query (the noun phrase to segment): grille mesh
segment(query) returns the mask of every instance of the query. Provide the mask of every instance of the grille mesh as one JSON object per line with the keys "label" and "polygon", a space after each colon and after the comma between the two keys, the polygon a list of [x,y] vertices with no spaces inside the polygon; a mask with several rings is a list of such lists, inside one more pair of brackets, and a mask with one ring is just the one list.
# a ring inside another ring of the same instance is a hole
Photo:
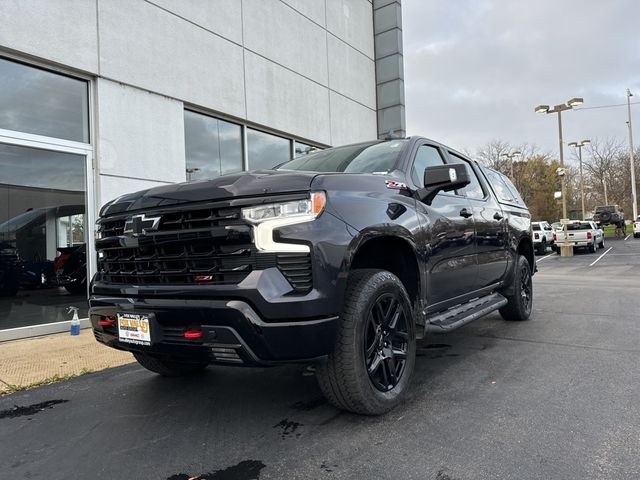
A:
{"label": "grille mesh", "polygon": [[124,234],[125,224],[130,215],[116,218],[104,218],[99,221],[103,239],[98,241],[97,248],[99,252],[98,269],[102,282],[123,285],[175,285],[196,284],[229,285],[240,283],[251,271],[277,267],[293,287],[294,293],[301,294],[309,292],[312,287],[311,255],[295,253],[264,254],[257,251],[251,239],[251,227],[241,220],[240,207],[202,208],[169,212],[147,213],[147,216],[161,216],[157,230],[144,232],[133,244]]}

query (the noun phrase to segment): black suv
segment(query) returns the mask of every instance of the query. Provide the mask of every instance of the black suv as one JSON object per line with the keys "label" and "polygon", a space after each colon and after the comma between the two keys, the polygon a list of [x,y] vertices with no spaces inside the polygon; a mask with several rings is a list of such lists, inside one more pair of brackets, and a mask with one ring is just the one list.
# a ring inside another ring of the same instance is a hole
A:
{"label": "black suv", "polygon": [[164,376],[176,376],[200,370],[210,364],[260,366],[296,362],[315,362],[318,382],[325,395],[336,407],[363,414],[381,414],[396,406],[407,389],[414,367],[417,340],[426,334],[449,331],[496,310],[507,320],[526,320],[531,312],[534,262],[530,214],[512,183],[502,174],[483,167],[451,149],[427,139],[414,137],[356,144],[321,151],[289,161],[273,170],[247,172],[201,181],[159,187],[117,198],[102,208],[97,226],[98,271],[91,285],[90,316],[97,341],[132,353],[141,365]]}

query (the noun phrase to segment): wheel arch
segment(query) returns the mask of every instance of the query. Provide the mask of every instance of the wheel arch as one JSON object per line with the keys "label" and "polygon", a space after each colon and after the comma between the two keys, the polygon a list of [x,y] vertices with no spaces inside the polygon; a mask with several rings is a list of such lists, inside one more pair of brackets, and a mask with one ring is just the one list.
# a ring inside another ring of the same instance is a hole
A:
{"label": "wheel arch", "polygon": [[373,231],[364,232],[359,236],[355,238],[349,250],[348,257],[345,261],[344,268],[346,273],[356,269],[371,268],[386,270],[397,276],[403,284],[413,305],[421,298],[423,276],[421,272],[419,258],[415,243],[408,232],[396,230],[382,233],[377,229]]}

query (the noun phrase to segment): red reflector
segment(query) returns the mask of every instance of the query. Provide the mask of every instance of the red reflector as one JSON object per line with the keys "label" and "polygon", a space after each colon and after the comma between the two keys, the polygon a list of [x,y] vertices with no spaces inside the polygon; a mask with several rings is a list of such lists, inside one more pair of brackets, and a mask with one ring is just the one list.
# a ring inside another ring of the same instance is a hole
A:
{"label": "red reflector", "polygon": [[198,282],[208,282],[213,280],[213,276],[209,275],[206,275],[202,276],[195,276],[195,281]]}
{"label": "red reflector", "polygon": [[101,326],[114,326],[115,324],[115,320],[111,321],[112,320],[99,320],[98,324]]}
{"label": "red reflector", "polygon": [[203,336],[203,332],[201,331],[185,331],[183,335],[185,339],[186,338],[189,339],[193,339],[202,338]]}

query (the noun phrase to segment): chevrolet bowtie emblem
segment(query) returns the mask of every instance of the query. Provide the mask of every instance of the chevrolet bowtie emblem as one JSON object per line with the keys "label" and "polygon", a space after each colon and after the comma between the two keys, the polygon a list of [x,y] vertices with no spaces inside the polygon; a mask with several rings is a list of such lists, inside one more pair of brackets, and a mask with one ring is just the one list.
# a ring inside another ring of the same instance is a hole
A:
{"label": "chevrolet bowtie emblem", "polygon": [[143,214],[141,215],[135,215],[133,216],[125,222],[124,231],[125,234],[129,234],[138,235],[147,232],[145,231],[157,230],[158,228],[161,217],[147,217]]}

